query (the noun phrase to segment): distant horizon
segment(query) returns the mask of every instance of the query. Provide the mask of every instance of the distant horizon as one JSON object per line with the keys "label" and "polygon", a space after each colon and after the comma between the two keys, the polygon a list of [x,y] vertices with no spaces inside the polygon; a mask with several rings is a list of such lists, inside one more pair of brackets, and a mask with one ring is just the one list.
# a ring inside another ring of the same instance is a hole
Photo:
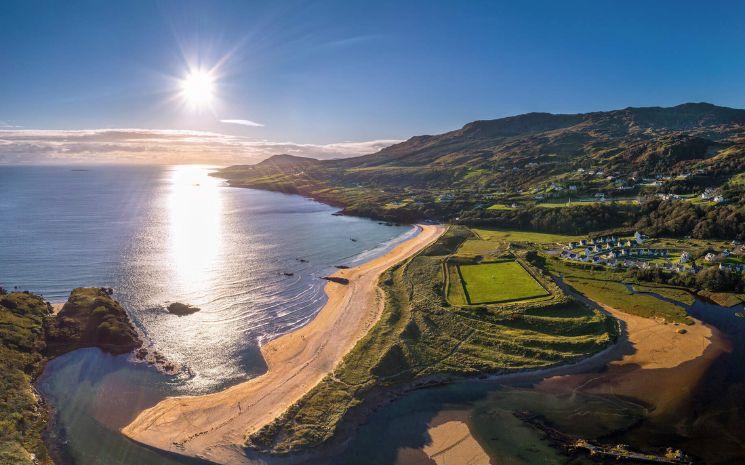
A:
{"label": "distant horizon", "polygon": [[[411,134],[406,139],[351,142],[347,141],[327,144],[307,144],[292,142],[275,142],[212,132],[177,129],[111,128],[70,130],[17,128],[9,129],[0,127],[0,166],[129,165],[200,165],[222,167],[239,164],[255,164],[276,155],[290,155],[324,160],[356,157],[370,154],[417,136],[437,134],[432,132],[424,134]],[[703,101],[697,102],[687,101],[670,106],[650,105],[572,113],[530,112],[557,115],[574,115],[618,111],[633,108],[674,108],[682,105],[701,104],[737,110],[742,108]],[[448,129],[444,132],[455,130],[475,121],[488,121],[519,116],[529,113],[523,113],[487,119],[465,121],[459,126]],[[175,143],[178,157],[154,159],[150,155],[172,151]],[[40,159],[29,158],[35,149]],[[112,155],[107,158],[100,158],[107,153]]]}
{"label": "distant horizon", "polygon": [[[602,2],[471,2],[464,4],[428,1],[359,3],[338,1],[306,2],[162,0],[108,4],[78,0],[68,2],[8,0],[0,4],[0,41],[4,44],[0,70],[0,130],[57,130],[60,139],[30,140],[26,146],[0,132],[0,162],[29,162],[28,158],[126,158],[138,163],[156,157],[163,162],[251,163],[283,151],[321,158],[361,155],[415,135],[442,133],[470,122],[535,112],[571,114],[644,106],[668,106],[691,101],[717,102],[732,107],[745,107],[745,29],[745,4],[720,1]],[[90,140],[81,140],[79,131],[101,132],[108,128],[151,133],[146,137],[99,139],[92,153]],[[194,132],[194,141],[175,132]],[[45,154],[27,150],[36,147]]]}

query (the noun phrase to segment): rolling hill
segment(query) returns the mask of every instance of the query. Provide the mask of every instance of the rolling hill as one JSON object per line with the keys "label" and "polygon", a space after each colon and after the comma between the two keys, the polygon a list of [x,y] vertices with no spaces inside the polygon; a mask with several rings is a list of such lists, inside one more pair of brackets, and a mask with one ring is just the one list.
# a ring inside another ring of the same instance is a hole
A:
{"label": "rolling hill", "polygon": [[444,134],[416,136],[372,154],[352,158],[321,161],[288,155],[275,156],[255,165],[231,166],[216,173],[234,185],[301,194],[344,208],[345,213],[391,220],[478,218],[509,216],[509,212],[485,211],[491,204],[508,204],[520,211],[533,209],[547,199],[559,201],[595,197],[649,199],[661,193],[692,197],[709,188],[713,198],[720,196],[730,204],[741,205],[743,194],[742,174],[745,170],[745,110],[723,107],[705,103],[687,103],[672,107],[645,107],[579,114],[531,113],[493,120],[475,121]]}

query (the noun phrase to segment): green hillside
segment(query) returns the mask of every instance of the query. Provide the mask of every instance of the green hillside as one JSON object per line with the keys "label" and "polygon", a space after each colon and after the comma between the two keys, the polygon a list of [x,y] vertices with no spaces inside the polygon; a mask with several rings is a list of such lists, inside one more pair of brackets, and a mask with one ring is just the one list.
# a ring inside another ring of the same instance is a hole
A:
{"label": "green hillside", "polygon": [[[445,134],[418,136],[366,156],[324,161],[286,155],[276,156],[256,165],[231,166],[216,173],[234,185],[301,194],[344,208],[345,213],[396,221],[433,219],[561,232],[576,233],[608,227],[632,227],[660,208],[674,208],[689,220],[685,225],[640,225],[646,228],[683,228],[690,232],[700,223],[712,218],[713,225],[699,228],[698,237],[745,237],[745,219],[742,203],[745,192],[742,174],[745,169],[745,110],[721,107],[705,103],[690,103],[668,108],[652,107],[569,115],[534,113],[493,120],[473,122]],[[600,218],[592,222],[578,222],[575,218]],[[713,200],[699,201],[704,191]],[[724,224],[716,217],[730,217]],[[679,231],[649,231],[675,233]]]}

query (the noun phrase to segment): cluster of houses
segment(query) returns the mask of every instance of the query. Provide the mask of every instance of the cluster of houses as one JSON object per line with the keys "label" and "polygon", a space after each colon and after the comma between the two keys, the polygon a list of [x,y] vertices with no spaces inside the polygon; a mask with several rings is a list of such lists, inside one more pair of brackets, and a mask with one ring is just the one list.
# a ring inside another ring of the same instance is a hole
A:
{"label": "cluster of houses", "polygon": [[701,195],[700,193],[700,198],[703,200],[708,200],[712,201],[716,203],[721,203],[725,201],[724,197],[720,195],[717,195],[715,190],[710,188],[707,188]]}
{"label": "cluster of houses", "polygon": [[660,265],[653,264],[649,261],[659,258],[667,259],[670,253],[667,249],[641,248],[647,237],[637,231],[632,238],[624,239],[613,236],[602,237],[569,243],[560,254],[563,259],[614,266],[649,268],[655,266],[660,266],[664,269],[677,272],[688,271],[691,267],[684,265],[692,259],[687,252],[683,253],[678,263],[674,264],[669,261]]}
{"label": "cluster of houses", "polygon": [[[686,251],[681,252],[678,258],[673,261],[670,252],[666,249],[643,247],[644,242],[649,238],[637,231],[632,238],[619,238],[615,236],[608,236],[571,242],[565,246],[559,256],[564,259],[610,266],[614,267],[621,266],[627,268],[640,268],[644,269],[657,268],[674,272],[695,272],[701,268],[696,266],[690,253]],[[702,259],[711,265],[718,264],[719,269],[724,269],[741,272],[745,272],[745,263],[732,263],[727,259],[732,255],[745,255],[745,246],[733,241],[734,253],[727,248],[720,253],[708,253]]]}
{"label": "cluster of houses", "polygon": [[[704,261],[713,264],[719,262],[717,267],[721,270],[727,270],[740,272],[745,271],[745,264],[741,263],[725,263],[724,261],[733,254],[728,249],[724,249],[721,254],[717,254],[712,252],[708,253],[704,256]],[[745,248],[741,246],[740,249],[740,253],[745,252]]]}

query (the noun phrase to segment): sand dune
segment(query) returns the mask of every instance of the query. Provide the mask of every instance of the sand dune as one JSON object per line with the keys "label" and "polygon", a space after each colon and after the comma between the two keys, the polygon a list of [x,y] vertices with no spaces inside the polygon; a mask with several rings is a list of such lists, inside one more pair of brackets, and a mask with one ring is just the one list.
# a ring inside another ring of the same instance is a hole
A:
{"label": "sand dune", "polygon": [[269,369],[264,375],[216,393],[202,396],[171,397],[140,413],[131,424],[121,430],[124,434],[137,442],[176,453],[204,458],[219,463],[250,463],[241,450],[246,434],[255,431],[281,414],[321,380],[371,327],[378,319],[382,310],[382,302],[378,294],[377,281],[382,272],[397,263],[411,256],[436,240],[446,230],[443,225],[419,225],[420,232],[413,238],[399,245],[388,253],[358,267],[338,271],[334,276],[350,279],[348,285],[329,282],[325,288],[329,301],[310,323],[294,332],[282,336],[261,347]]}

